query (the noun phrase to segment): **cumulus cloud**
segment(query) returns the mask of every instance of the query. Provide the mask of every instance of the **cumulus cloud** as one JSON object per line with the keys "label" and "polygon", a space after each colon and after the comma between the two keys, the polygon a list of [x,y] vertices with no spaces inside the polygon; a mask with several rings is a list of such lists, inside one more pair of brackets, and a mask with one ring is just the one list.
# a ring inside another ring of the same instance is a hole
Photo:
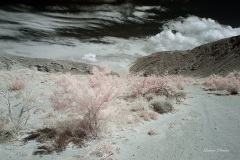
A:
{"label": "cumulus cloud", "polygon": [[96,62],[97,61],[96,56],[96,55],[92,53],[87,53],[89,54],[84,54],[82,58],[82,60],[88,61],[91,62]]}
{"label": "cumulus cloud", "polygon": [[147,43],[143,48],[144,51],[149,53],[153,52],[173,50],[182,50],[191,49],[200,45],[204,44],[221,39],[233,36],[240,35],[240,28],[233,28],[230,26],[225,26],[220,24],[212,19],[208,18],[200,18],[195,16],[191,16],[187,18],[178,19],[177,21],[170,21],[166,23],[163,27],[163,31],[156,35],[148,38]]}

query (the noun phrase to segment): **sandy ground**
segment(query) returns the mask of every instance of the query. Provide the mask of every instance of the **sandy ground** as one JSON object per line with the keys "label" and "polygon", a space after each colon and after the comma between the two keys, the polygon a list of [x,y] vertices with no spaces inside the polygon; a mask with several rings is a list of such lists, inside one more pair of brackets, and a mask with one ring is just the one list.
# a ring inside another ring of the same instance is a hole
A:
{"label": "sandy ground", "polygon": [[[121,148],[121,154],[115,155],[115,158],[121,160],[157,160],[161,159],[172,160],[184,160],[189,159],[200,160],[204,159],[215,160],[234,160],[240,157],[239,148],[240,150],[240,119],[239,115],[240,107],[240,96],[217,96],[204,91],[198,86],[191,86],[186,88],[187,91],[192,98],[188,98],[183,105],[177,106],[179,112],[162,116],[158,121],[154,121],[134,128],[135,132],[130,130],[120,134],[128,135],[128,142],[120,141],[116,144]],[[147,133],[151,127],[159,131],[159,135],[149,136]]]}
{"label": "sandy ground", "polygon": [[[182,160],[191,159],[200,160],[204,159],[215,160],[215,159],[222,160],[230,159],[229,160],[239,159],[240,155],[239,151],[240,147],[240,96],[218,96],[214,94],[207,94],[216,92],[205,91],[199,86],[190,85],[185,88],[185,92],[187,92],[187,99],[182,103],[178,105],[174,105],[176,111],[168,114],[160,115],[158,120],[143,121],[136,125],[128,125],[112,132],[107,133],[99,139],[94,140],[87,142],[85,147],[79,149],[70,145],[66,150],[60,153],[55,153],[51,155],[33,156],[32,154],[39,144],[33,141],[24,144],[20,141],[16,141],[0,144],[0,159],[5,160],[30,160],[34,159],[49,160],[49,159],[56,160],[66,159],[73,160],[77,160],[106,159],[110,158],[118,160],[158,160],[162,159],[171,160]],[[28,79],[30,87],[35,89],[35,94],[40,95],[40,102],[37,107],[45,110],[45,112],[34,114],[29,121],[27,128],[35,129],[41,127],[50,115],[54,117],[53,109],[48,98],[51,93],[57,74],[52,74],[22,69],[23,70],[12,71],[8,74],[24,76],[27,81]],[[104,143],[111,143],[113,147],[113,155],[108,157],[97,157],[91,154],[97,147]],[[157,135],[148,135],[150,129],[156,130]],[[119,75],[127,75],[127,70],[120,70]],[[0,71],[1,78],[6,77],[6,71]],[[23,134],[19,139],[27,135]],[[121,116],[120,118],[125,119],[126,117]]]}

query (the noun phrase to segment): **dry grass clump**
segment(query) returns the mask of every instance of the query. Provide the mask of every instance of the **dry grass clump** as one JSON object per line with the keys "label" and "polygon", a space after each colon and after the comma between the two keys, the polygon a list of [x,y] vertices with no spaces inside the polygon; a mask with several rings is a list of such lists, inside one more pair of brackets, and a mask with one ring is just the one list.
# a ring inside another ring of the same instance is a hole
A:
{"label": "dry grass clump", "polygon": [[57,122],[54,127],[49,128],[39,129],[38,130],[34,132],[30,132],[28,137],[24,138],[25,143],[26,142],[31,140],[35,140],[38,142],[43,144],[44,145],[38,147],[38,148],[33,154],[35,155],[50,154],[54,152],[60,152],[66,149],[68,145],[72,143],[73,144],[79,147],[82,147],[84,143],[85,138],[86,139],[90,132],[88,127],[84,121],[80,119],[73,119],[75,120],[70,120],[61,122]]}
{"label": "dry grass clump", "polygon": [[146,121],[150,121],[151,119],[151,118],[147,111],[143,111],[140,113],[140,117],[141,117]]}
{"label": "dry grass clump", "polygon": [[159,132],[155,129],[150,128],[149,132],[148,130],[148,135],[150,135],[150,136],[159,134]]}
{"label": "dry grass clump", "polygon": [[156,95],[154,94],[148,94],[144,96],[147,101],[149,102],[149,101],[153,100]]}
{"label": "dry grass clump", "polygon": [[133,106],[133,108],[132,106],[130,110],[133,112],[136,112],[145,110],[145,109],[144,105],[140,104],[137,104]]}
{"label": "dry grass clump", "polygon": [[172,103],[168,101],[155,101],[150,104],[152,108],[155,112],[157,112],[161,114],[167,113],[172,111],[173,107]]}
{"label": "dry grass clump", "polygon": [[42,108],[38,108],[34,110],[33,114],[37,114],[36,115],[42,114],[46,112],[46,110]]}
{"label": "dry grass clump", "polygon": [[176,104],[180,104],[184,98],[185,100],[186,98],[186,93],[181,91],[179,92],[175,92],[173,95],[176,100]]}
{"label": "dry grass clump", "polygon": [[112,144],[113,143],[107,142],[103,143],[102,143],[98,145],[92,153],[93,154],[97,156],[98,157],[108,157],[114,154],[114,148]]}
{"label": "dry grass clump", "polygon": [[150,111],[143,111],[140,113],[140,117],[142,117],[145,121],[156,120],[158,118],[158,114],[154,112]]}
{"label": "dry grass clump", "polygon": [[158,118],[158,113],[150,111],[151,112],[148,112],[149,115],[152,120],[157,120]]}
{"label": "dry grass clump", "polygon": [[24,89],[25,87],[25,83],[24,82],[19,80],[14,80],[16,81],[11,82],[9,88],[11,91],[15,91]]}

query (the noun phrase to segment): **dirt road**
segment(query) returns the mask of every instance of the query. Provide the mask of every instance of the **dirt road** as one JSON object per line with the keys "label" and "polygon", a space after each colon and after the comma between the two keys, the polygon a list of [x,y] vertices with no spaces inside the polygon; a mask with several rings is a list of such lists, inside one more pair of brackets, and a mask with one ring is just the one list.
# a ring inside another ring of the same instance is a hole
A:
{"label": "dirt road", "polygon": [[[116,143],[120,148],[120,153],[115,156],[116,159],[121,160],[185,160],[189,159],[194,160],[235,160],[240,159],[240,96],[218,96],[210,93],[214,92],[206,91],[197,86],[186,87],[188,93],[188,98],[183,104],[176,107],[179,111],[173,114],[164,115],[156,121],[148,122],[133,129],[128,129],[115,136],[126,136],[129,138],[123,141],[116,138]],[[149,136],[147,133],[151,127],[159,131],[159,135]]]}

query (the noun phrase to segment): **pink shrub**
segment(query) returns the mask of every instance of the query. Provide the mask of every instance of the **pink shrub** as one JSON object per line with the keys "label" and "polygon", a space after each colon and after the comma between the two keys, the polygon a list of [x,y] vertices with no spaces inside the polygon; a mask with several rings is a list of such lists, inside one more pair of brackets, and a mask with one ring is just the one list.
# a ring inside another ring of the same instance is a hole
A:
{"label": "pink shrub", "polygon": [[96,87],[102,84],[100,83],[105,81],[104,80],[104,79],[108,80],[110,78],[107,76],[111,71],[107,66],[103,66],[102,68],[93,67],[91,71],[91,72],[93,75],[88,77],[89,81],[91,87]]}
{"label": "pink shrub", "polygon": [[184,88],[184,82],[178,81],[176,85],[177,89],[179,90],[183,90]]}
{"label": "pink shrub", "polygon": [[179,90],[183,90],[185,85],[184,77],[180,75],[179,75],[175,77],[176,84],[176,88]]}
{"label": "pink shrub", "polygon": [[225,90],[227,86],[227,82],[226,79],[220,76],[216,75],[211,75],[211,76],[205,79],[203,83],[203,85],[207,87],[211,90]]}
{"label": "pink shrub", "polygon": [[13,80],[10,84],[9,89],[10,87],[10,90],[14,91],[21,90],[25,88],[25,83],[23,81],[17,80]]}
{"label": "pink shrub", "polygon": [[128,81],[130,86],[130,95],[131,97],[135,97],[139,95],[141,95],[143,96],[150,93],[154,93],[159,94],[159,92],[163,91],[164,88],[168,88],[168,84],[169,80],[167,76],[163,76],[163,77],[152,75],[153,76],[144,77],[140,77],[134,76],[128,77]]}
{"label": "pink shrub", "polygon": [[76,110],[80,114],[85,115],[84,118],[85,124],[86,122],[90,129],[94,135],[99,128],[98,123],[100,115],[102,110],[108,107],[107,102],[119,95],[120,89],[120,79],[115,76],[108,76],[104,73],[107,73],[107,69],[101,69],[93,68],[92,73],[94,74],[90,76],[89,75],[88,80],[81,81],[77,78],[69,74],[67,75],[65,74],[60,77],[57,83],[59,88],[54,92],[51,98],[52,103],[55,109],[59,110],[60,109],[65,109],[72,108]]}
{"label": "pink shrub", "polygon": [[204,79],[203,85],[207,87],[211,90],[226,90],[231,94],[237,94],[239,92],[240,84],[240,80],[237,75],[233,72],[232,72],[227,75],[228,76],[223,77],[218,75],[213,75],[209,77]]}
{"label": "pink shrub", "polygon": [[239,80],[235,77],[232,77],[228,78],[228,80],[227,91],[231,94],[238,94],[240,87],[240,80]]}
{"label": "pink shrub", "polygon": [[183,90],[185,86],[185,85],[190,84],[196,84],[198,83],[198,79],[194,77],[185,76],[179,75],[174,75],[170,77],[172,78],[171,79],[174,83],[175,81],[176,87],[178,90]]}

